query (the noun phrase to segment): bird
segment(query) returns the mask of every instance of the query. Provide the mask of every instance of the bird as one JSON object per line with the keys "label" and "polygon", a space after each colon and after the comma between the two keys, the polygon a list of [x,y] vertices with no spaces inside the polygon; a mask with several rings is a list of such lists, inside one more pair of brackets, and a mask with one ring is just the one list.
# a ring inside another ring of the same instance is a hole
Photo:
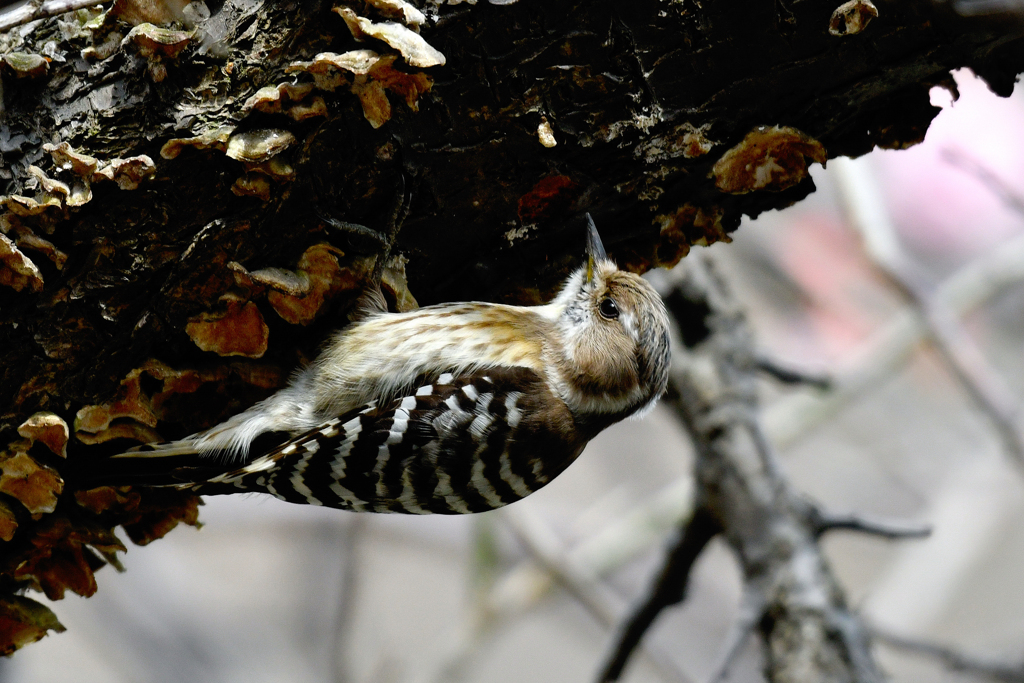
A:
{"label": "bird", "polygon": [[273,395],[208,430],[177,441],[139,446],[111,457],[127,483],[170,487],[206,495],[261,491],[290,502],[365,512],[464,514],[492,510],[527,497],[563,472],[597,434],[621,419],[647,414],[666,390],[670,362],[668,314],[658,292],[642,277],[621,269],[607,256],[593,219],[587,214],[586,262],[568,276],[555,298],[545,305],[519,306],[474,301],[437,304],[402,313],[387,312],[379,293],[359,318],[334,334],[318,357]]}

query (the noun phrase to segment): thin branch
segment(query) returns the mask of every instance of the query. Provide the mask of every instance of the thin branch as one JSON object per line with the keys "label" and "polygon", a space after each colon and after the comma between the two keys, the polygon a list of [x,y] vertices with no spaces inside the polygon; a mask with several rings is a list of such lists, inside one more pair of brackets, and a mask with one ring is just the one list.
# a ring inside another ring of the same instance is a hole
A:
{"label": "thin branch", "polygon": [[[892,376],[909,360],[915,348],[927,333],[923,317],[910,306],[906,306],[856,352],[851,355],[852,360],[846,369],[836,374],[833,391],[825,393],[796,393],[775,403],[764,414],[765,428],[773,442],[780,447],[789,446],[859,395],[875,388]],[[1009,285],[1024,279],[1024,234],[1006,242],[978,257],[959,269],[935,288],[933,300],[958,315],[963,315],[981,305]]]}
{"label": "thin branch", "polygon": [[776,450],[762,427],[759,419],[749,420],[745,425],[760,459],[768,475],[767,479],[780,493],[784,493],[788,482]]}
{"label": "thin branch", "polygon": [[1001,683],[1024,683],[1024,663],[1012,664],[996,662],[963,653],[953,648],[896,635],[876,628],[872,633],[878,641],[895,648],[938,660],[946,668],[951,671],[967,673]]}
{"label": "thin branch", "polygon": [[381,232],[372,228],[363,225],[345,221],[332,217],[323,209],[319,205],[314,208],[317,217],[329,227],[348,234],[353,234],[368,238],[376,243],[382,249],[388,247],[388,236]]}
{"label": "thin branch", "polygon": [[859,514],[848,514],[844,515],[825,513],[816,508],[812,508],[811,517],[818,537],[829,531],[842,530],[850,530],[895,540],[921,538],[925,538],[931,535],[933,529],[928,525],[918,525],[870,518]]}
{"label": "thin branch", "polygon": [[810,386],[825,391],[832,387],[832,381],[829,376],[810,374],[803,371],[781,365],[774,360],[762,356],[756,359],[756,367],[762,372],[782,383],[793,385],[800,384]]}
{"label": "thin branch", "polygon": [[25,4],[0,14],[0,32],[7,31],[15,27],[29,23],[33,21],[60,15],[77,10],[107,4],[108,0],[51,0],[43,2],[36,0],[28,0]]}
{"label": "thin branch", "polygon": [[[594,576],[585,574],[569,562],[560,542],[548,525],[527,506],[506,508],[503,517],[524,546],[544,568],[562,584],[571,595],[575,598],[600,622],[608,626],[615,624],[624,608],[622,601]],[[647,642],[642,645],[643,655],[664,680],[688,683],[690,679],[667,654]]]}
{"label": "thin branch", "polygon": [[946,162],[972,176],[973,176],[1010,208],[1024,217],[1024,199],[1015,188],[1011,186],[989,168],[963,151],[955,148],[944,148],[940,153],[941,158]]}
{"label": "thin branch", "polygon": [[601,529],[576,543],[568,552],[569,561],[575,566],[584,568],[597,576],[603,576],[628,563],[656,544],[661,544],[666,536],[676,529],[681,528],[694,513],[695,507],[694,481],[690,475],[678,479],[654,494],[646,497],[642,503],[621,514]]}
{"label": "thin branch", "polygon": [[385,240],[375,262],[370,281],[375,286],[379,286],[386,263],[390,258],[395,241],[410,210],[412,199],[412,188],[407,187],[406,174],[401,172],[398,177],[392,209],[387,222],[387,232],[384,236]]}
{"label": "thin branch", "polygon": [[618,680],[631,654],[640,644],[644,635],[662,610],[683,600],[692,568],[696,560],[706,546],[721,530],[719,522],[706,508],[701,507],[696,510],[695,514],[679,535],[678,540],[668,553],[661,571],[643,601],[635,608],[633,614],[623,623],[615,646],[611,651],[598,677],[601,683]]}
{"label": "thin branch", "polygon": [[889,681],[887,677],[883,675],[874,660],[872,652],[871,631],[869,625],[858,614],[847,611],[842,613],[832,612],[831,626],[834,631],[841,634],[846,641],[856,645],[849,649],[850,659],[850,665],[855,673],[853,679],[857,681]]}
{"label": "thin branch", "polygon": [[741,653],[746,642],[764,613],[766,606],[763,595],[763,591],[752,588],[748,585],[741,600],[739,613],[730,628],[723,645],[719,662],[709,679],[709,683],[717,683],[724,680],[732,666]]}
{"label": "thin branch", "polygon": [[989,364],[980,350],[949,310],[930,301],[921,300],[921,306],[931,329],[936,346],[957,378],[975,403],[990,420],[1000,437],[1008,453],[1020,468],[1024,469],[1024,437],[1019,426],[1020,407],[1016,398],[1001,377]]}
{"label": "thin branch", "polygon": [[864,164],[841,158],[837,160],[837,183],[851,224],[863,237],[866,251],[878,268],[893,285],[902,291],[919,311],[927,327],[934,345],[943,357],[953,374],[980,410],[988,417],[1004,444],[1005,449],[1020,468],[1024,471],[1024,437],[1019,426],[1020,403],[961,326],[954,312],[923,286],[918,267],[909,258],[903,249],[876,182]]}

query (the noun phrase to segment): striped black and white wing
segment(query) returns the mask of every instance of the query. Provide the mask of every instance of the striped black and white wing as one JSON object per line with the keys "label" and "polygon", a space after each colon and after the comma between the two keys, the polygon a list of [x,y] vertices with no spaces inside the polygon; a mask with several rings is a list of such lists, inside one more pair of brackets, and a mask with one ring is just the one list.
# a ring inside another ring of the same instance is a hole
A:
{"label": "striped black and white wing", "polygon": [[266,492],[290,502],[362,511],[453,514],[479,512],[497,508],[525,497],[553,479],[579,454],[586,442],[576,437],[569,411],[550,391],[535,372],[522,368],[494,368],[457,377],[447,373],[384,405],[370,403],[289,440],[242,467],[187,487],[202,493]]}

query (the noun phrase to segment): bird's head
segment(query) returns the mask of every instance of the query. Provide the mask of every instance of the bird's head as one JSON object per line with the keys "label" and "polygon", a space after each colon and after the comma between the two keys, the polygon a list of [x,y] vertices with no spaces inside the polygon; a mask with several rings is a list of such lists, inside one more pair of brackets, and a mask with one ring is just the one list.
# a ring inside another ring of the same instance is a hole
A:
{"label": "bird's head", "polygon": [[635,274],[620,270],[608,257],[593,221],[588,214],[587,262],[569,277],[553,304],[558,313],[558,324],[563,342],[564,362],[561,371],[567,387],[563,399],[576,414],[596,413],[617,419],[649,410],[666,389],[670,361],[668,316],[660,296],[648,282]]}

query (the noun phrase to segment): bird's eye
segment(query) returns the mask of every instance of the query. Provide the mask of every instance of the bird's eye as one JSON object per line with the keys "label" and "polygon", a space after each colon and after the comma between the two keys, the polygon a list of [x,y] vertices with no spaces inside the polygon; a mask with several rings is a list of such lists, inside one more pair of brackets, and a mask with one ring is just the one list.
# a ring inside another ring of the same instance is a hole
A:
{"label": "bird's eye", "polygon": [[607,297],[602,299],[599,305],[600,314],[605,318],[609,320],[617,319],[619,315],[619,310],[613,299]]}

